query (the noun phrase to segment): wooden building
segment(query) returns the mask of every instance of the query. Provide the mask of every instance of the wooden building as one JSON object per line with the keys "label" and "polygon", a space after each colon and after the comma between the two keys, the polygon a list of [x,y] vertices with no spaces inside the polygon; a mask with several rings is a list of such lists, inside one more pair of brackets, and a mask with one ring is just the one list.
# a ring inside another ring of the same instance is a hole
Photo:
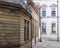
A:
{"label": "wooden building", "polygon": [[33,0],[28,0],[28,3],[32,11],[31,15],[32,13],[32,40],[34,41],[35,45],[36,43],[39,39],[39,29],[40,31],[39,26],[39,15],[37,11],[38,11],[36,8],[35,3],[34,5]]}
{"label": "wooden building", "polygon": [[[34,6],[33,3],[32,4],[30,4],[32,2],[30,1],[30,3],[29,3],[29,1],[27,0],[28,4],[24,3],[22,0],[0,0],[0,48],[17,48],[17,47],[20,47],[20,48],[32,48],[32,36],[33,34],[32,33],[34,33],[34,37],[36,39],[37,36],[38,36],[38,15],[37,15],[37,12],[35,11],[35,8],[33,7]],[[29,4],[29,5],[28,5]],[[32,11],[31,11],[32,10]]]}
{"label": "wooden building", "polygon": [[[28,7],[29,6],[24,3],[25,2],[20,2],[21,3],[23,4],[19,4],[19,2],[19,1],[15,1],[15,2],[12,0],[0,0],[0,48],[3,48],[1,47],[6,48],[18,48],[16,47],[24,48],[28,48],[29,47],[30,48],[31,46],[31,19],[32,15],[31,17],[31,11],[29,11]],[[27,8],[27,9],[26,10],[26,8]]]}

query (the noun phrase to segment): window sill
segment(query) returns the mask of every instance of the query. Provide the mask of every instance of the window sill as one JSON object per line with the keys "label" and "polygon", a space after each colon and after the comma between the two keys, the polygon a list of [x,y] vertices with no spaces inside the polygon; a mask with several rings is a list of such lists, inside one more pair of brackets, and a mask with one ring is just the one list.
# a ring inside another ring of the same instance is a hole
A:
{"label": "window sill", "polygon": [[56,33],[50,33],[53,34],[58,34]]}
{"label": "window sill", "polygon": [[44,34],[48,34],[46,33],[41,33]]}

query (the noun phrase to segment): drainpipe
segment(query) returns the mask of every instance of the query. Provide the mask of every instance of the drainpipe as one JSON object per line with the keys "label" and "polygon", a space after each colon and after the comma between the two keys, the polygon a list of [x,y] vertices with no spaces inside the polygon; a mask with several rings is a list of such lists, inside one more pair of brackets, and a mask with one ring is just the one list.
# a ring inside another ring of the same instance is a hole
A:
{"label": "drainpipe", "polygon": [[57,41],[59,41],[59,22],[58,11],[58,0],[57,1]]}

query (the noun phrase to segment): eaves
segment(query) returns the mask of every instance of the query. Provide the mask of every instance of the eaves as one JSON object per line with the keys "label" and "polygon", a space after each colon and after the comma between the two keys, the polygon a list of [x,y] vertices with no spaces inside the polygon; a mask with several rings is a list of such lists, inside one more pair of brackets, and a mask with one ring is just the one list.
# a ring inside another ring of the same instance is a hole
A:
{"label": "eaves", "polygon": [[31,17],[33,16],[24,8],[22,8],[24,7],[20,5],[20,4],[8,2],[4,1],[0,1],[0,8],[2,8],[13,9],[20,11],[20,10],[27,15]]}

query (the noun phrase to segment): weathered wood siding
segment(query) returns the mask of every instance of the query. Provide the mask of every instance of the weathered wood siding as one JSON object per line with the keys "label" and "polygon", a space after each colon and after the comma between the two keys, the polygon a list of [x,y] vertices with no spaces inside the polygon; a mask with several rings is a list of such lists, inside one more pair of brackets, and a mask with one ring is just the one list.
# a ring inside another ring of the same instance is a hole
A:
{"label": "weathered wood siding", "polygon": [[[31,40],[31,24],[30,17],[29,17],[22,12],[20,10],[19,14],[14,13],[12,12],[11,14],[10,10],[6,9],[0,8],[0,45],[20,45],[21,47],[19,48],[28,48],[29,47],[30,48],[31,43],[30,38]],[[29,40],[25,42],[24,39],[24,20],[28,20],[29,22]]]}
{"label": "weathered wood siding", "polygon": [[20,32],[20,16],[16,16],[16,15],[8,12],[10,11],[6,9],[4,10],[5,9],[0,9],[0,43],[1,45],[6,44],[4,45],[8,44],[12,44],[11,45],[15,44],[15,45],[19,43],[19,38],[20,34],[19,36]]}
{"label": "weathered wood siding", "polygon": [[[21,27],[20,32],[20,42],[21,40],[20,44],[21,42],[21,48],[28,48],[29,47],[30,48],[31,44],[31,22],[30,18],[26,15],[21,13],[21,17],[20,20],[21,18],[20,23],[20,29]],[[29,40],[25,41],[24,40],[24,20],[30,21],[29,22]]]}

